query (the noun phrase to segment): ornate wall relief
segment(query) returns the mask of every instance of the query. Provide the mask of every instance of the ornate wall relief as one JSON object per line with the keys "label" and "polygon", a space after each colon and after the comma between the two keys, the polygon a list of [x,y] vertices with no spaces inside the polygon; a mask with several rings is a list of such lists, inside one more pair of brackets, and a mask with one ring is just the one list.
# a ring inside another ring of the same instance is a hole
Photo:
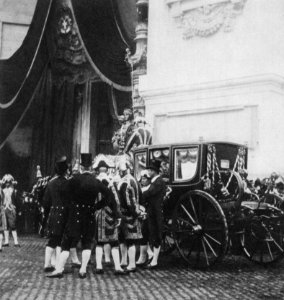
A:
{"label": "ornate wall relief", "polygon": [[226,32],[232,31],[236,17],[241,14],[245,6],[246,0],[165,0],[168,6],[179,27],[183,30],[183,39],[189,39],[195,37],[195,36],[204,37],[210,36],[216,33],[222,28]]}

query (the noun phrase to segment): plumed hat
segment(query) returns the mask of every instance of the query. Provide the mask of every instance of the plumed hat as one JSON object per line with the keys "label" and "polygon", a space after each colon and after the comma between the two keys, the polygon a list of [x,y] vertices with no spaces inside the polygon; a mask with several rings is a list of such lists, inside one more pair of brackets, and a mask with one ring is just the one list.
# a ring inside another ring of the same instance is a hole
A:
{"label": "plumed hat", "polygon": [[161,161],[157,160],[152,160],[149,165],[146,166],[146,169],[154,170],[155,172],[159,174],[160,171]]}
{"label": "plumed hat", "polygon": [[92,154],[90,153],[81,153],[81,164],[82,166],[87,168],[91,166],[92,164]]}

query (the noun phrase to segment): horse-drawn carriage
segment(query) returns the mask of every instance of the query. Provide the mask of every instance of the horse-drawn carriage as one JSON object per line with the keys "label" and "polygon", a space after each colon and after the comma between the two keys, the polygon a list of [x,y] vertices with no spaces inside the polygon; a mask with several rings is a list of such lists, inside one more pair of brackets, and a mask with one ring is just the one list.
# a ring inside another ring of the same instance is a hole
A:
{"label": "horse-drawn carriage", "polygon": [[221,260],[229,250],[233,253],[243,253],[251,260],[257,263],[266,264],[275,262],[281,259],[284,253],[284,214],[282,208],[276,205],[270,198],[274,197],[269,193],[264,194],[260,197],[247,190],[242,174],[247,167],[247,150],[245,146],[231,143],[217,142],[208,143],[198,142],[199,143],[154,146],[147,146],[134,150],[134,175],[139,180],[141,176],[141,172],[151,160],[161,160],[160,174],[165,181],[171,193],[166,196],[164,203],[164,239],[163,252],[169,252],[176,248],[185,261],[192,266],[200,268],[209,267]]}

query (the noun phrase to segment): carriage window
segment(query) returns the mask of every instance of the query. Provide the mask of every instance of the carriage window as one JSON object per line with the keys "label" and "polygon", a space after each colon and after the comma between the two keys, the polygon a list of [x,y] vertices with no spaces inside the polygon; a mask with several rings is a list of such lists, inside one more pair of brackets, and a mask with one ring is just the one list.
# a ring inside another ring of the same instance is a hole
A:
{"label": "carriage window", "polygon": [[150,160],[158,160],[161,162],[160,169],[160,174],[164,181],[168,182],[169,180],[169,148],[164,148],[162,149],[157,149],[151,150],[150,155]]}
{"label": "carriage window", "polygon": [[183,181],[192,179],[196,173],[197,167],[198,147],[193,147],[189,148],[175,149],[174,156],[174,163],[175,161],[174,170],[174,180],[177,181]]}
{"label": "carriage window", "polygon": [[141,152],[143,153],[139,153],[135,154],[135,176],[138,181],[141,179],[141,173],[146,167],[146,152]]}

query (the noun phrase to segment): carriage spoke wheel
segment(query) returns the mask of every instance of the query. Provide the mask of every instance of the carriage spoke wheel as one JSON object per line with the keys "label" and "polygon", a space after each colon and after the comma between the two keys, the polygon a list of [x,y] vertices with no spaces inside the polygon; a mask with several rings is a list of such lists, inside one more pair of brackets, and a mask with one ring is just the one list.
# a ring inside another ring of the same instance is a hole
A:
{"label": "carriage spoke wheel", "polygon": [[236,172],[229,170],[227,171],[220,171],[221,178],[221,182],[223,182],[225,187],[227,187],[227,189],[228,195],[220,194],[215,195],[216,198],[219,199],[225,198],[228,201],[233,202],[236,208],[240,207],[244,192],[244,185],[241,176]]}
{"label": "carriage spoke wheel", "polygon": [[252,261],[259,264],[265,265],[273,263],[278,261],[283,258],[284,254],[284,245],[283,241],[284,235],[284,222],[279,218],[269,216],[271,217],[264,218],[260,217],[253,220],[246,225],[243,233],[240,237],[241,241],[241,245],[243,249],[245,255]]}
{"label": "carriage spoke wheel", "polygon": [[228,228],[224,213],[216,200],[210,195],[203,191],[196,190],[187,193],[180,198],[175,208],[173,220],[173,228],[174,236],[177,248],[183,259],[191,266],[195,268],[207,268],[213,265],[222,259],[226,251],[228,243]]}

